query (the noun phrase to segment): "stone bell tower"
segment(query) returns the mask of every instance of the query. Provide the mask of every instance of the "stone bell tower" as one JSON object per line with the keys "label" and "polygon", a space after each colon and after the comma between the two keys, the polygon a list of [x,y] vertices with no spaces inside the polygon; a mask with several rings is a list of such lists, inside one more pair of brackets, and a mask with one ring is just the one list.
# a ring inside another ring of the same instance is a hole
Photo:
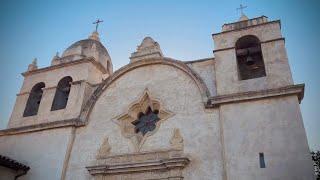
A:
{"label": "stone bell tower", "polygon": [[237,22],[222,25],[222,31],[213,35],[215,47],[214,53],[215,59],[215,71],[217,96],[210,98],[210,105],[218,108],[222,135],[224,170],[225,179],[260,179],[314,179],[310,154],[299,105],[303,97],[304,91],[304,84],[295,85],[292,78],[285,47],[285,40],[281,34],[281,25],[279,20],[271,21],[265,16],[249,19],[243,14]]}
{"label": "stone bell tower", "polygon": [[275,88],[287,86],[293,84],[293,82],[285,47],[285,40],[281,34],[281,25],[279,20],[273,21],[268,21],[268,17],[264,16],[248,19],[244,14],[238,22],[231,23],[223,25],[222,32],[213,35],[215,46],[214,54],[216,62],[217,94],[234,93]]}
{"label": "stone bell tower", "polygon": [[112,66],[111,59],[106,48],[102,44],[99,39],[99,34],[95,30],[88,39],[81,40],[73,44],[64,51],[61,57],[57,54],[53,58],[50,66],[42,68],[38,68],[35,61],[29,65],[28,70],[22,74],[25,78],[21,90],[17,95],[16,102],[7,128],[35,129],[46,127],[50,128],[81,123],[79,120],[79,115],[82,107],[94,89],[96,84],[100,83],[106,78],[112,74]]}

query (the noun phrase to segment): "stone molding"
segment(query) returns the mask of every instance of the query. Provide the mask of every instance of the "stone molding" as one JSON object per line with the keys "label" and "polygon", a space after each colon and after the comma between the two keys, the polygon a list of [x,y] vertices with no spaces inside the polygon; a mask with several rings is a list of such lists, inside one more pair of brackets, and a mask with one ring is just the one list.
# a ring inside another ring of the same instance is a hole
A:
{"label": "stone molding", "polygon": [[[100,84],[93,84],[85,80],[77,80],[79,81],[75,81],[71,82],[71,84],[72,86],[79,85],[83,83],[85,83],[92,87],[95,87]],[[53,86],[49,87],[42,88],[43,92],[44,91],[52,89],[56,89],[58,87],[56,86]],[[30,94],[31,91],[27,91],[23,92],[16,94],[16,96],[22,96],[20,95]]]}
{"label": "stone molding", "polygon": [[[285,41],[285,38],[277,38],[273,39],[265,41],[260,42],[260,44],[271,43],[269,42],[280,41]],[[229,47],[220,49],[213,50],[213,53],[221,51],[232,50],[230,49],[235,49],[234,45],[233,47]]]}
{"label": "stone molding", "polygon": [[45,130],[58,128],[67,127],[77,127],[85,125],[84,123],[80,121],[77,118],[75,119],[64,120],[51,122],[38,124],[26,126],[17,127],[15,128],[11,128],[0,130],[0,136],[12,135],[30,132],[40,131]]}
{"label": "stone molding", "polygon": [[98,62],[92,57],[85,57],[85,58],[78,60],[68,62],[51,66],[50,66],[43,68],[33,70],[22,73],[23,76],[25,77],[30,75],[39,73],[53,70],[54,69],[65,68],[63,67],[71,66],[76,64],[87,63],[91,63],[104,74],[107,73],[107,72],[102,65]]}
{"label": "stone molding", "polygon": [[156,58],[159,58],[163,56],[160,52],[153,52],[155,53],[144,55],[136,55],[132,57],[129,58],[137,58],[148,57],[145,59],[151,59],[147,56],[150,56],[155,55]]}
{"label": "stone molding", "polygon": [[264,90],[254,91],[252,91],[237,93],[225,95],[220,95],[213,97],[212,97],[208,100],[208,104],[205,106],[208,108],[213,108],[218,107],[223,104],[235,103],[245,101],[255,100],[260,99],[274,97],[284,96],[295,95],[298,97],[299,103],[302,101],[304,94],[304,84],[299,84],[297,85],[292,85],[284,87],[277,88]]}
{"label": "stone molding", "polygon": [[165,178],[163,179],[174,178],[183,179],[182,173],[182,169],[186,167],[189,164],[190,160],[182,151],[176,150],[161,150],[163,151],[142,152],[129,154],[125,154],[109,156],[104,159],[100,159],[95,161],[90,165],[86,167],[90,174],[96,179],[100,178],[109,179],[119,179],[127,177],[130,179],[158,179]]}
{"label": "stone molding", "polygon": [[[56,89],[58,87],[56,86],[52,86],[50,87],[40,88],[44,91],[52,89]],[[21,96],[22,95],[29,94],[32,92],[30,91],[24,91],[26,92],[22,92],[15,95],[17,96]]]}
{"label": "stone molding", "polygon": [[245,27],[240,29],[236,29],[227,31],[223,31],[218,33],[213,33],[212,36],[216,36],[218,35],[227,33],[237,31],[241,31],[247,29],[256,27],[266,25],[268,24],[279,23],[279,24],[281,28],[281,24],[280,20],[273,20],[275,21],[270,21],[265,23],[254,25]]}
{"label": "stone molding", "polygon": [[94,92],[91,96],[90,98],[85,104],[80,114],[80,118],[82,122],[87,122],[89,114],[93,108],[95,103],[102,93],[115,81],[122,76],[128,72],[133,70],[137,68],[152,65],[157,65],[159,64],[171,66],[183,71],[185,73],[194,81],[199,89],[202,99],[204,104],[207,104],[207,101],[210,96],[210,93],[206,85],[197,73],[196,73],[187,65],[181,61],[175,60],[168,58],[161,58],[157,59],[151,59],[141,60],[134,62],[131,63],[121,68],[115,72],[101,83]]}
{"label": "stone molding", "polygon": [[187,61],[183,61],[183,63],[188,64],[199,63],[200,62],[211,61],[216,62],[214,60],[216,59],[213,57],[209,57],[211,58],[206,58],[193,60]]}
{"label": "stone molding", "polygon": [[257,18],[248,19],[248,17],[243,14],[242,14],[240,19],[236,22],[224,24],[222,27],[222,31],[230,31],[240,29],[242,29],[246,27],[249,27],[261,24],[267,23],[268,21],[268,17],[264,16],[256,17]]}

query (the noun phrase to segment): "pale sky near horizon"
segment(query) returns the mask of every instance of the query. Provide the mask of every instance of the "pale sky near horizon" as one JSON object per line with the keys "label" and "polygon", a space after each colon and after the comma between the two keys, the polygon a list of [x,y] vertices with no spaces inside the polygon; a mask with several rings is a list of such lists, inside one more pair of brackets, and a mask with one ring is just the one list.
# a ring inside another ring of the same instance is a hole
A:
{"label": "pale sky near horizon", "polygon": [[318,58],[320,34],[320,1],[314,0],[306,1],[290,0],[262,0],[258,1],[248,0],[234,0],[226,1],[204,0],[195,1],[187,0],[163,0],[159,1],[143,0],[134,1],[116,0],[74,0],[70,1],[62,0],[51,1],[39,0],[1,0],[0,5],[0,35],[1,39],[0,48],[0,76],[1,80],[0,107],[0,128],[5,129],[17,95],[24,80],[20,73],[24,72],[34,57],[38,57],[38,67],[44,67],[49,66],[52,58],[58,50],[61,54],[69,45],[78,40],[87,38],[94,29],[93,21],[99,18],[104,20],[99,29],[101,41],[107,48],[112,59],[114,70],[128,64],[130,55],[145,36],[151,36],[159,43],[165,56],[181,60],[191,60],[212,57],[214,47],[211,34],[220,32],[222,24],[236,21],[240,17],[236,9],[242,3],[248,6],[244,11],[249,18],[265,15],[271,20],[281,19],[282,34],[286,39],[286,47],[295,84],[306,83],[305,95],[301,108],[310,148],[320,150],[320,109],[318,103],[320,99],[320,59]]}

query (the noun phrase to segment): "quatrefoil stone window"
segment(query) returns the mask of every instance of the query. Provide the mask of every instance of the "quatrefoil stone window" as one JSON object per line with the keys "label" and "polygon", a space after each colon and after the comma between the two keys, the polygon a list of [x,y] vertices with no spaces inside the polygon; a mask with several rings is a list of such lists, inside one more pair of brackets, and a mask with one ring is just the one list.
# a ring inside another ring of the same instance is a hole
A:
{"label": "quatrefoil stone window", "polygon": [[152,131],[156,128],[156,124],[160,119],[158,116],[159,111],[157,110],[152,111],[150,107],[148,107],[148,109],[146,113],[141,112],[138,116],[138,119],[132,122],[132,123],[135,127],[135,132],[137,133],[141,132],[144,136],[147,132]]}
{"label": "quatrefoil stone window", "polygon": [[160,101],[154,98],[151,98],[150,93],[146,89],[142,96],[137,100],[130,105],[126,113],[121,115],[116,118],[118,123],[116,124],[120,125],[121,130],[122,134],[127,138],[131,139],[137,151],[139,151],[145,140],[149,136],[153,135],[157,130],[162,122],[167,119],[173,115],[173,113],[165,109],[160,102]]}

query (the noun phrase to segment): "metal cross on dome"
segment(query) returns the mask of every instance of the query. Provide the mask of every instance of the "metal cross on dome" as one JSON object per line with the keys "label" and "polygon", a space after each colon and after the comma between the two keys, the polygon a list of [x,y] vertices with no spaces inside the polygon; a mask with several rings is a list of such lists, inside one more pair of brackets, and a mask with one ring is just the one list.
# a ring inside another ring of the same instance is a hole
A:
{"label": "metal cross on dome", "polygon": [[244,16],[243,9],[247,8],[247,6],[243,6],[241,3],[239,8],[236,9],[239,10],[240,10],[242,16],[243,14]]}
{"label": "metal cross on dome", "polygon": [[98,19],[94,22],[92,23],[97,25],[96,26],[95,32],[96,31],[97,33],[97,30],[100,22],[101,23],[104,21],[99,19]]}

